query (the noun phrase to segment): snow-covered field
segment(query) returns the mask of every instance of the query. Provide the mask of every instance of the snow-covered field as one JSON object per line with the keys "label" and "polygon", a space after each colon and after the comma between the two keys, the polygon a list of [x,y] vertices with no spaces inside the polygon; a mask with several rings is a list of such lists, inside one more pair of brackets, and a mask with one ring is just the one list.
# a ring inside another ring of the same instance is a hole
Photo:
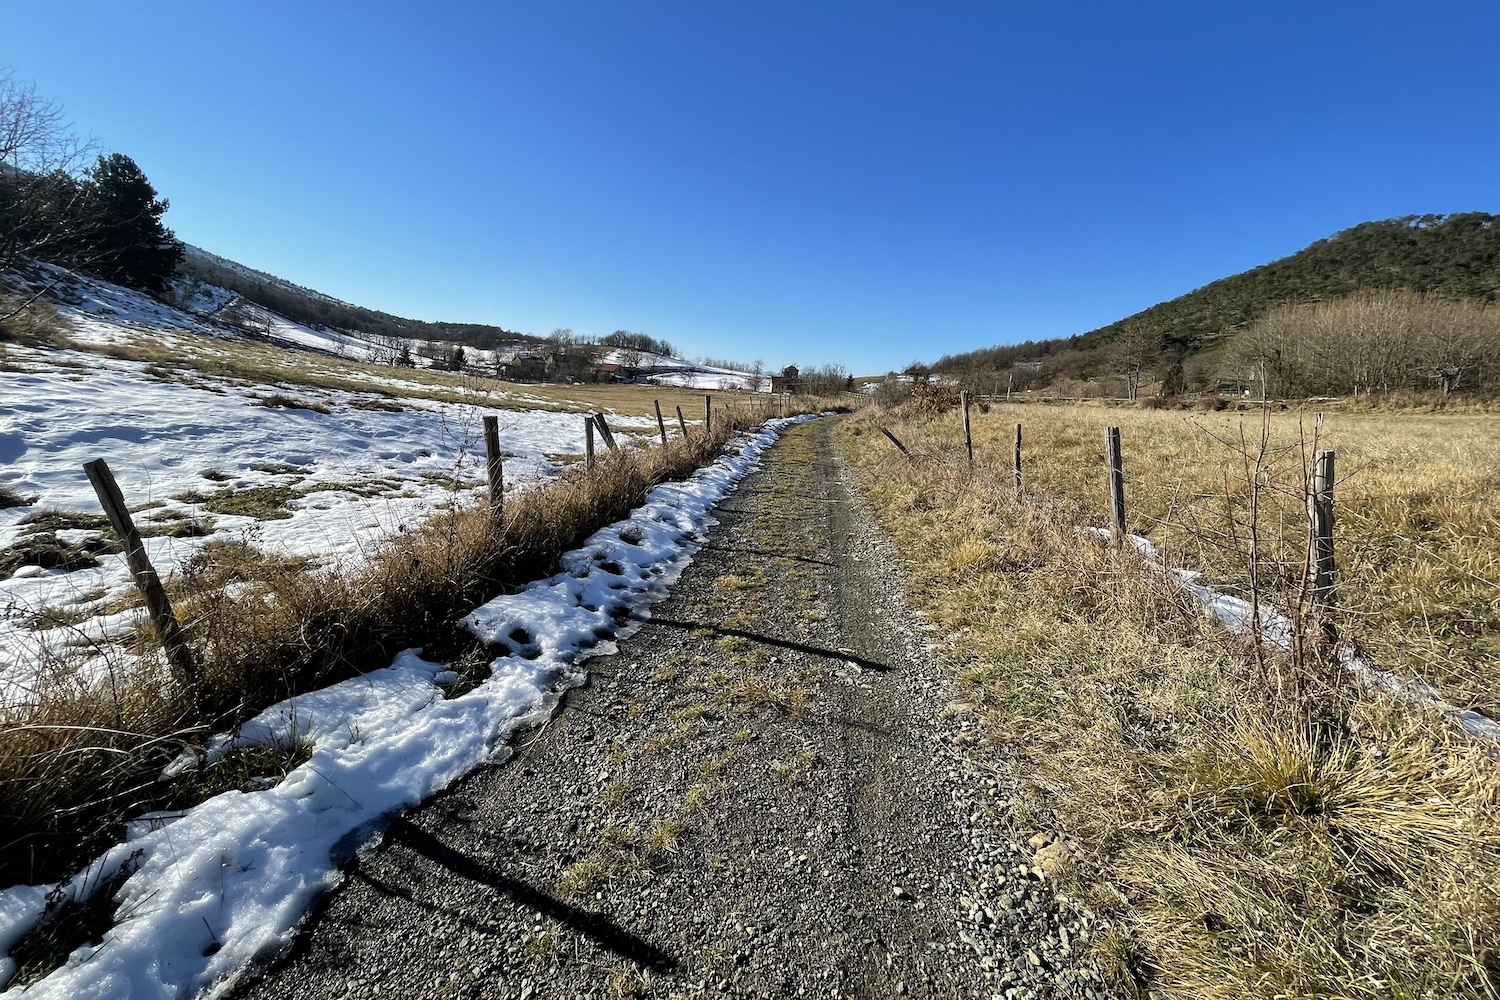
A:
{"label": "snow-covered field", "polygon": [[[44,510],[99,515],[100,506],[82,470],[83,462],[104,457],[132,506],[151,505],[135,514],[152,560],[163,576],[177,571],[192,554],[210,542],[248,542],[273,553],[335,561],[357,559],[384,536],[455,503],[471,503],[483,480],[482,415],[497,415],[508,489],[525,489],[558,473],[555,457],[581,454],[584,445],[579,413],[487,406],[525,407],[534,397],[454,386],[448,394],[471,402],[440,402],[420,395],[433,389],[402,377],[361,376],[372,392],[319,390],[303,386],[261,385],[76,350],[11,347],[0,379],[0,483],[37,502],[0,511],[0,550],[16,544],[37,527],[24,522]],[[138,612],[97,614],[133,594],[123,556],[105,554],[97,567],[64,572],[25,565],[0,584],[0,704],[16,704],[30,698],[59,654],[87,658],[101,639],[135,630]],[[197,317],[104,282],[75,281],[60,311],[76,343],[117,346],[143,336],[158,344],[190,344],[199,353],[233,349],[236,336]],[[278,491],[270,519],[214,511],[231,491]],[[79,526],[58,531],[58,541],[75,545],[99,539],[99,530]],[[648,418],[613,415],[610,422],[623,431],[652,429]],[[279,395],[319,409],[261,405]],[[160,534],[193,523],[199,538]]]}
{"label": "snow-covered field", "polygon": [[[253,958],[286,946],[313,898],[338,882],[340,854],[378,829],[394,812],[412,807],[504,749],[507,734],[548,714],[562,688],[580,682],[584,658],[614,652],[613,641],[639,625],[617,626],[615,617],[622,608],[639,620],[662,598],[696,551],[714,506],[756,463],[759,455],[793,419],[781,421],[685,482],[659,486],[630,518],[600,531],[563,560],[564,572],[476,609],[464,624],[480,638],[510,651],[492,661],[492,675],[473,690],[449,700],[442,689],[454,675],[407,650],[389,667],[271,707],[241,730],[239,745],[284,745],[293,739],[311,742],[311,757],[273,788],[255,792],[228,791],[177,815],[140,818],[125,840],[57,891],[63,899],[83,896],[122,867],[131,874],[116,897],[116,922],[99,945],[80,948],[65,965],[26,992],[31,997],[174,998],[222,991]],[[0,952],[7,951],[42,916],[50,886],[20,886],[0,891]],[[531,639],[525,648],[515,648],[520,629]]]}
{"label": "snow-covered field", "polygon": [[[38,510],[99,513],[100,507],[83,471],[83,462],[104,457],[131,505],[154,504],[134,518],[142,531],[168,530],[187,520],[209,530],[200,538],[149,537],[147,549],[159,572],[168,575],[208,541],[252,542],[268,552],[351,560],[400,526],[414,524],[452,502],[470,502],[483,479],[482,413],[497,415],[508,485],[520,490],[557,472],[552,456],[582,453],[583,443],[577,414],[529,410],[510,410],[294,388],[283,394],[327,408],[330,412],[259,405],[276,387],[241,387],[203,379],[191,385],[152,376],[145,364],[68,351],[14,352],[0,392],[0,481],[37,503],[0,511],[0,549],[16,543]],[[48,608],[84,612],[129,596],[131,586],[122,555],[102,555],[99,567],[68,572],[25,567],[0,584],[0,688],[6,701],[24,695],[47,653],[90,644],[101,630],[133,628],[133,619],[34,631],[37,614]],[[209,510],[228,490],[289,489],[282,516],[266,520]],[[77,543],[99,532],[67,528],[59,540]],[[614,424],[647,428],[647,419],[614,417]],[[361,408],[374,403],[400,406],[400,412]]]}

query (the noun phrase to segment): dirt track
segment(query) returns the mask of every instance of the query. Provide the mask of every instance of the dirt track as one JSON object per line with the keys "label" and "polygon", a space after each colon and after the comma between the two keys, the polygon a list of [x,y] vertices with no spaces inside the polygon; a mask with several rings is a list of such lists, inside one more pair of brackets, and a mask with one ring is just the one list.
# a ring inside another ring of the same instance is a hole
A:
{"label": "dirt track", "polygon": [[615,655],[594,659],[589,685],[568,693],[557,715],[507,763],[484,769],[396,824],[348,868],[347,880],[305,928],[290,956],[235,992],[244,998],[693,996],[1010,997],[1104,995],[1096,973],[1077,945],[1092,932],[1087,913],[1056,904],[1050,884],[1031,870],[1030,830],[1011,829],[1004,808],[1017,780],[968,761],[978,724],[950,711],[950,670],[930,652],[901,596],[901,576],[888,547],[869,524],[832,441],[834,421],[821,420],[795,428],[717,512],[720,521],[670,597]]}

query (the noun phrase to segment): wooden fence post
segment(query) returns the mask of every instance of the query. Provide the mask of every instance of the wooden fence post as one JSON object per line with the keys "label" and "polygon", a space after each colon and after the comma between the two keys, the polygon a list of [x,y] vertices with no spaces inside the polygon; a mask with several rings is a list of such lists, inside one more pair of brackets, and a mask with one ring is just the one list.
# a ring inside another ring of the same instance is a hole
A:
{"label": "wooden fence post", "polygon": [[882,432],[908,459],[911,459],[911,454],[906,447],[891,431],[884,427],[880,427]]}
{"label": "wooden fence post", "polygon": [[595,445],[594,441],[595,429],[595,424],[591,416],[585,416],[585,469],[592,469],[595,461]]}
{"label": "wooden fence post", "polygon": [[705,437],[712,438],[712,396],[705,394]]}
{"label": "wooden fence post", "polygon": [[84,469],[109,520],[122,545],[128,569],[136,585],[145,599],[149,616],[161,641],[169,664],[177,674],[178,683],[183,685],[196,703],[201,697],[201,670],[182,633],[169,599],[158,575],[150,562],[141,537],[135,526],[118,485],[103,458],[85,463]]}
{"label": "wooden fence post", "polygon": [[1015,426],[1014,447],[1014,476],[1017,499],[1023,498],[1022,463],[1022,424],[1018,422]]}
{"label": "wooden fence post", "polygon": [[960,402],[962,410],[964,431],[968,462],[972,467],[973,461],[973,454],[969,402],[969,394],[967,390],[962,390]]}
{"label": "wooden fence post", "polygon": [[688,433],[682,409],[680,405],[676,405],[675,409],[681,432],[683,438],[687,440]]}
{"label": "wooden fence post", "polygon": [[1315,628],[1321,633],[1320,639],[1329,646],[1337,641],[1337,635],[1331,616],[1335,604],[1334,573],[1333,511],[1336,451],[1329,450],[1316,452],[1308,484],[1306,501],[1309,524],[1308,583]]}
{"label": "wooden fence post", "polygon": [[597,425],[601,436],[605,444],[611,451],[616,450],[616,443],[602,413],[596,413],[593,418]]}
{"label": "wooden fence post", "polygon": [[660,405],[658,400],[653,400],[655,411],[655,415],[658,423],[662,445],[665,448],[668,443],[667,434]]}
{"label": "wooden fence post", "polygon": [[1117,547],[1122,546],[1126,539],[1126,520],[1121,449],[1120,428],[1116,426],[1106,428],[1106,447],[1109,472],[1109,481],[1111,512],[1111,544]]}
{"label": "wooden fence post", "polygon": [[486,456],[486,466],[489,492],[488,504],[491,517],[496,520],[502,519],[503,511],[504,493],[503,478],[503,461],[500,450],[498,435],[498,417],[486,414],[483,418],[483,433]]}

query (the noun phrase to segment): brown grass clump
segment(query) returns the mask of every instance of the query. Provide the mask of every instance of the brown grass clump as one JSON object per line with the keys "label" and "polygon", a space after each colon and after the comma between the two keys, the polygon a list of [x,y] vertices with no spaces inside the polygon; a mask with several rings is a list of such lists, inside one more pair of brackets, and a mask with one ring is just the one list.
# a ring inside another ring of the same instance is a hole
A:
{"label": "brown grass clump", "polygon": [[256,397],[255,404],[263,407],[291,409],[303,409],[320,413],[325,415],[331,413],[329,407],[319,402],[300,399],[279,393],[266,396]]}
{"label": "brown grass clump", "polygon": [[[990,750],[1034,781],[1033,798],[1017,807],[1040,817],[1054,810],[1068,838],[1080,846],[1080,894],[1123,927],[1105,957],[1133,987],[1172,997],[1494,997],[1500,979],[1500,785],[1491,756],[1437,715],[1355,687],[1318,660],[1261,655],[1206,616],[1196,601],[1129,551],[1115,552],[1077,529],[1104,522],[1103,426],[1123,424],[1134,520],[1180,563],[1201,556],[1221,588],[1246,580],[1246,507],[1253,491],[1234,478],[1244,459],[1174,412],[997,406],[989,417],[975,415],[976,465],[969,470],[956,413],[936,418],[911,410],[852,417],[839,432],[868,485],[872,508],[913,562],[907,596],[950,640],[964,702],[986,719]],[[1412,481],[1456,474],[1428,455],[1425,469],[1387,468],[1369,459],[1390,446],[1373,427],[1348,432],[1342,418],[1323,432],[1349,451],[1388,497],[1413,499]],[[1276,581],[1303,524],[1270,491],[1296,474],[1288,463],[1260,469],[1266,579]],[[1009,444],[1016,420],[1026,424],[1026,500],[1015,497]],[[1378,614],[1342,617],[1347,636],[1363,641],[1384,627]],[[1397,592],[1379,575],[1371,589],[1345,598],[1362,611]],[[880,439],[876,421],[887,423],[918,457],[910,461]],[[1480,432],[1460,419],[1440,434]],[[1381,665],[1405,673],[1412,661],[1386,658]],[[1209,427],[1226,441],[1232,428]]]}
{"label": "brown grass clump", "polygon": [[[660,482],[684,478],[720,454],[733,433],[750,425],[751,412],[715,414],[713,438],[697,433],[666,448],[626,447],[602,454],[592,471],[575,465],[555,483],[507,499],[501,524],[483,510],[456,508],[389,540],[357,568],[317,567],[308,560],[275,557],[245,545],[208,545],[170,585],[175,607],[203,669],[201,691],[179,690],[143,634],[139,639],[145,665],[126,675],[122,667],[103,688],[66,684],[77,664],[52,663],[32,703],[9,710],[0,722],[0,826],[6,831],[0,863],[4,884],[60,878],[111,837],[111,825],[165,800],[180,801],[175,789],[155,780],[162,767],[182,749],[282,698],[382,665],[401,649],[429,645],[436,655],[460,655],[455,622],[480,602],[554,570],[560,556],[603,526],[625,517]],[[800,400],[804,410],[823,409],[827,400]]]}
{"label": "brown grass clump", "polygon": [[31,505],[35,503],[36,497],[28,497],[8,484],[0,483],[0,510]]}
{"label": "brown grass clump", "polygon": [[68,341],[66,328],[53,305],[44,298],[22,297],[0,293],[0,346],[8,342],[31,347],[65,347]]}

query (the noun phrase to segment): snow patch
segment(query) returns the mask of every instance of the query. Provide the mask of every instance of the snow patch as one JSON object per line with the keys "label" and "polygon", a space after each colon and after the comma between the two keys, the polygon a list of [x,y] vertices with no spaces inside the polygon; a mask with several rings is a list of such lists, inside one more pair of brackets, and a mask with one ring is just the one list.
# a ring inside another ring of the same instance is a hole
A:
{"label": "snow patch", "polygon": [[[1365,681],[1388,692],[1407,703],[1432,707],[1474,736],[1500,742],[1500,723],[1474,710],[1460,708],[1447,701],[1438,690],[1422,682],[1404,678],[1379,668],[1346,645],[1336,652],[1341,665]],[[1169,568],[1164,565],[1154,544],[1143,536],[1129,535],[1132,544],[1147,564],[1166,573],[1205,607],[1213,617],[1238,635],[1251,634],[1257,608],[1247,601],[1215,590],[1196,582],[1202,575],[1196,571]],[[1292,622],[1288,617],[1268,606],[1258,608],[1262,642],[1282,651],[1291,650]],[[1084,529],[1085,534],[1108,541],[1112,536],[1108,529],[1090,527]]]}

